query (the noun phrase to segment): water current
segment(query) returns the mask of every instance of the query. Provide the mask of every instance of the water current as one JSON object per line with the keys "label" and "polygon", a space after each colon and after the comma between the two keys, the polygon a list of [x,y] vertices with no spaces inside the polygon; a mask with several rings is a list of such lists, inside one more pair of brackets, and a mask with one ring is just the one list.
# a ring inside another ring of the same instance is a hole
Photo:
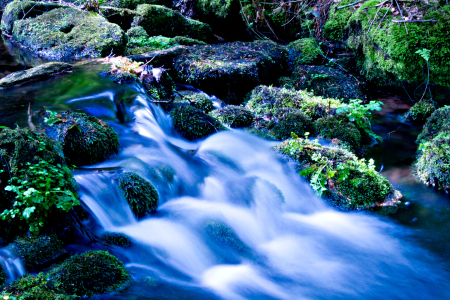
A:
{"label": "water current", "polygon": [[[400,106],[403,100],[384,96],[388,109],[374,120],[374,130],[385,137],[385,141],[368,152],[395,187],[403,193],[408,204],[397,212],[386,216],[370,212],[341,212],[327,206],[323,200],[315,196],[308,184],[295,171],[293,165],[272,150],[274,144],[239,130],[218,133],[198,142],[188,142],[173,130],[170,119],[160,108],[148,103],[146,94],[139,85],[116,85],[97,74],[108,66],[98,61],[78,64],[72,74],[65,74],[43,81],[0,92],[0,126],[27,126],[26,108],[30,102],[34,112],[44,107],[58,111],[69,109],[83,111],[107,121],[119,133],[121,146],[119,154],[100,164],[78,169],[73,173],[80,187],[81,199],[93,217],[89,225],[98,234],[107,231],[124,233],[134,241],[131,248],[114,248],[109,250],[123,260],[135,280],[130,288],[119,294],[105,296],[101,299],[373,299],[449,299],[449,204],[448,197],[418,183],[410,174],[409,168],[415,151],[414,136],[421,129],[403,121],[401,115],[406,109]],[[113,185],[112,176],[123,171],[134,171],[155,184],[160,196],[158,212],[146,218],[136,220],[125,200]],[[125,122],[118,122],[117,103],[125,104]],[[71,247],[76,250],[99,247],[85,244]]]}

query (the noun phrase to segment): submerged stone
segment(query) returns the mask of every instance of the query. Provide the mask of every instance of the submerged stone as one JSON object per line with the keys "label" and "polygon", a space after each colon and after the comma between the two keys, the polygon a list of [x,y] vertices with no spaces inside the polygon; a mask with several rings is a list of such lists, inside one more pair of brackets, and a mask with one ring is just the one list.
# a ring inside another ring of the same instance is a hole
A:
{"label": "submerged stone", "polygon": [[188,47],[188,51],[180,55],[175,59],[174,68],[179,80],[199,88],[209,94],[213,94],[229,103],[237,103],[242,102],[244,96],[253,88],[259,84],[268,84],[276,80],[285,70],[285,65],[287,52],[285,48],[272,42],[261,42],[247,43],[237,42],[224,44]]}
{"label": "submerged stone", "polygon": [[72,70],[73,67],[69,64],[60,62],[51,62],[23,71],[18,71],[8,75],[0,80],[0,88],[10,87],[21,84],[28,81],[44,79],[52,75],[63,72],[67,71]]}
{"label": "submerged stone", "polygon": [[188,140],[193,140],[206,137],[212,134],[220,131],[225,129],[219,122],[210,116],[206,114],[201,110],[195,108],[191,106],[182,106],[174,109],[170,112],[174,128],[180,133]]}
{"label": "submerged stone", "polygon": [[62,143],[64,154],[69,164],[74,164],[78,166],[83,165],[89,165],[101,162],[108,158],[114,153],[118,153],[119,144],[117,132],[107,124],[101,120],[93,116],[89,116],[83,113],[79,113],[67,111],[55,116],[49,115],[46,128],[50,135]]}
{"label": "submerged stone", "polygon": [[116,233],[106,232],[100,236],[101,241],[109,245],[113,245],[123,247],[130,247],[131,245],[131,241],[127,235],[120,233]]}
{"label": "submerged stone", "polygon": [[124,172],[115,177],[114,180],[116,182],[119,189],[127,201],[136,217],[142,217],[152,212],[156,211],[158,206],[159,196],[157,191],[153,185],[149,182],[141,177],[137,174],[132,172]]}
{"label": "submerged stone", "polygon": [[37,16],[34,14],[29,14],[23,19],[14,19],[12,33],[15,40],[39,55],[49,59],[63,59],[84,58],[103,57],[113,53],[117,55],[124,52],[126,44],[126,37],[124,32],[118,25],[109,23],[105,18],[93,12],[88,12],[71,7],[63,6],[65,7],[56,8]]}
{"label": "submerged stone", "polygon": [[134,18],[133,25],[142,26],[150,36],[154,36],[161,35],[166,37],[185,36],[202,41],[210,41],[214,39],[212,31],[209,25],[198,21],[186,18],[179,12],[160,5],[155,5],[143,4],[138,6],[136,10],[139,15]]}

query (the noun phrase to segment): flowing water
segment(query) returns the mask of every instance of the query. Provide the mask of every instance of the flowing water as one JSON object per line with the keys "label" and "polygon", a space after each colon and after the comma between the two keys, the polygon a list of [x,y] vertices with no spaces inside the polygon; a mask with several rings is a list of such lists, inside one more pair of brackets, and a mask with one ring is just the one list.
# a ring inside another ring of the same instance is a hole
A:
{"label": "flowing water", "polygon": [[[125,262],[135,282],[122,293],[102,297],[105,299],[450,299],[448,251],[450,243],[448,197],[418,183],[408,172],[415,149],[414,137],[418,129],[398,118],[405,108],[393,109],[375,120],[374,129],[385,137],[385,142],[374,147],[367,155],[376,159],[383,172],[404,195],[409,205],[388,216],[367,212],[339,212],[327,206],[296,173],[293,166],[272,150],[274,144],[238,130],[218,133],[202,141],[190,142],[183,139],[173,130],[169,117],[159,108],[147,102],[147,97],[139,85],[116,85],[97,74],[108,66],[97,61],[77,64],[73,74],[63,74],[47,80],[0,92],[0,126],[27,126],[26,108],[29,102],[34,112],[45,107],[54,110],[80,110],[104,119],[119,133],[121,146],[120,153],[101,164],[78,169],[73,173],[80,186],[81,199],[93,216],[92,227],[99,235],[105,231],[126,233],[134,242],[131,248],[114,248],[110,251]],[[125,171],[134,171],[154,183],[160,196],[158,212],[146,218],[136,221],[126,201],[112,184],[114,176]],[[126,109],[119,115],[117,108],[122,103]]]}

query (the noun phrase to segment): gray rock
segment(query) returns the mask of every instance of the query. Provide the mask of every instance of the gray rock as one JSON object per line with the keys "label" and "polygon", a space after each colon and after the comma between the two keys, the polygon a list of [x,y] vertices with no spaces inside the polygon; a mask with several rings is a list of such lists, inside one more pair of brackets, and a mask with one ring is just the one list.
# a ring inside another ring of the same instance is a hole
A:
{"label": "gray rock", "polygon": [[10,87],[21,84],[25,82],[34,80],[38,80],[49,77],[49,76],[66,71],[72,70],[72,65],[66,63],[58,62],[50,62],[24,71],[20,71],[12,73],[0,80],[0,88],[5,88]]}

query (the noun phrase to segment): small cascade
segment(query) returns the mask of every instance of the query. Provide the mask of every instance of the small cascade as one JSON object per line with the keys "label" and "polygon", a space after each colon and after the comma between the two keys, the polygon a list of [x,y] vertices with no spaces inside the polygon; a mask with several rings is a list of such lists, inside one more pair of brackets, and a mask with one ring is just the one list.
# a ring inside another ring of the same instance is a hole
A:
{"label": "small cascade", "polygon": [[14,256],[11,251],[8,247],[5,247],[0,249],[0,263],[1,265],[4,269],[7,276],[7,282],[11,282],[18,278],[22,276],[26,273],[23,261],[18,257]]}

